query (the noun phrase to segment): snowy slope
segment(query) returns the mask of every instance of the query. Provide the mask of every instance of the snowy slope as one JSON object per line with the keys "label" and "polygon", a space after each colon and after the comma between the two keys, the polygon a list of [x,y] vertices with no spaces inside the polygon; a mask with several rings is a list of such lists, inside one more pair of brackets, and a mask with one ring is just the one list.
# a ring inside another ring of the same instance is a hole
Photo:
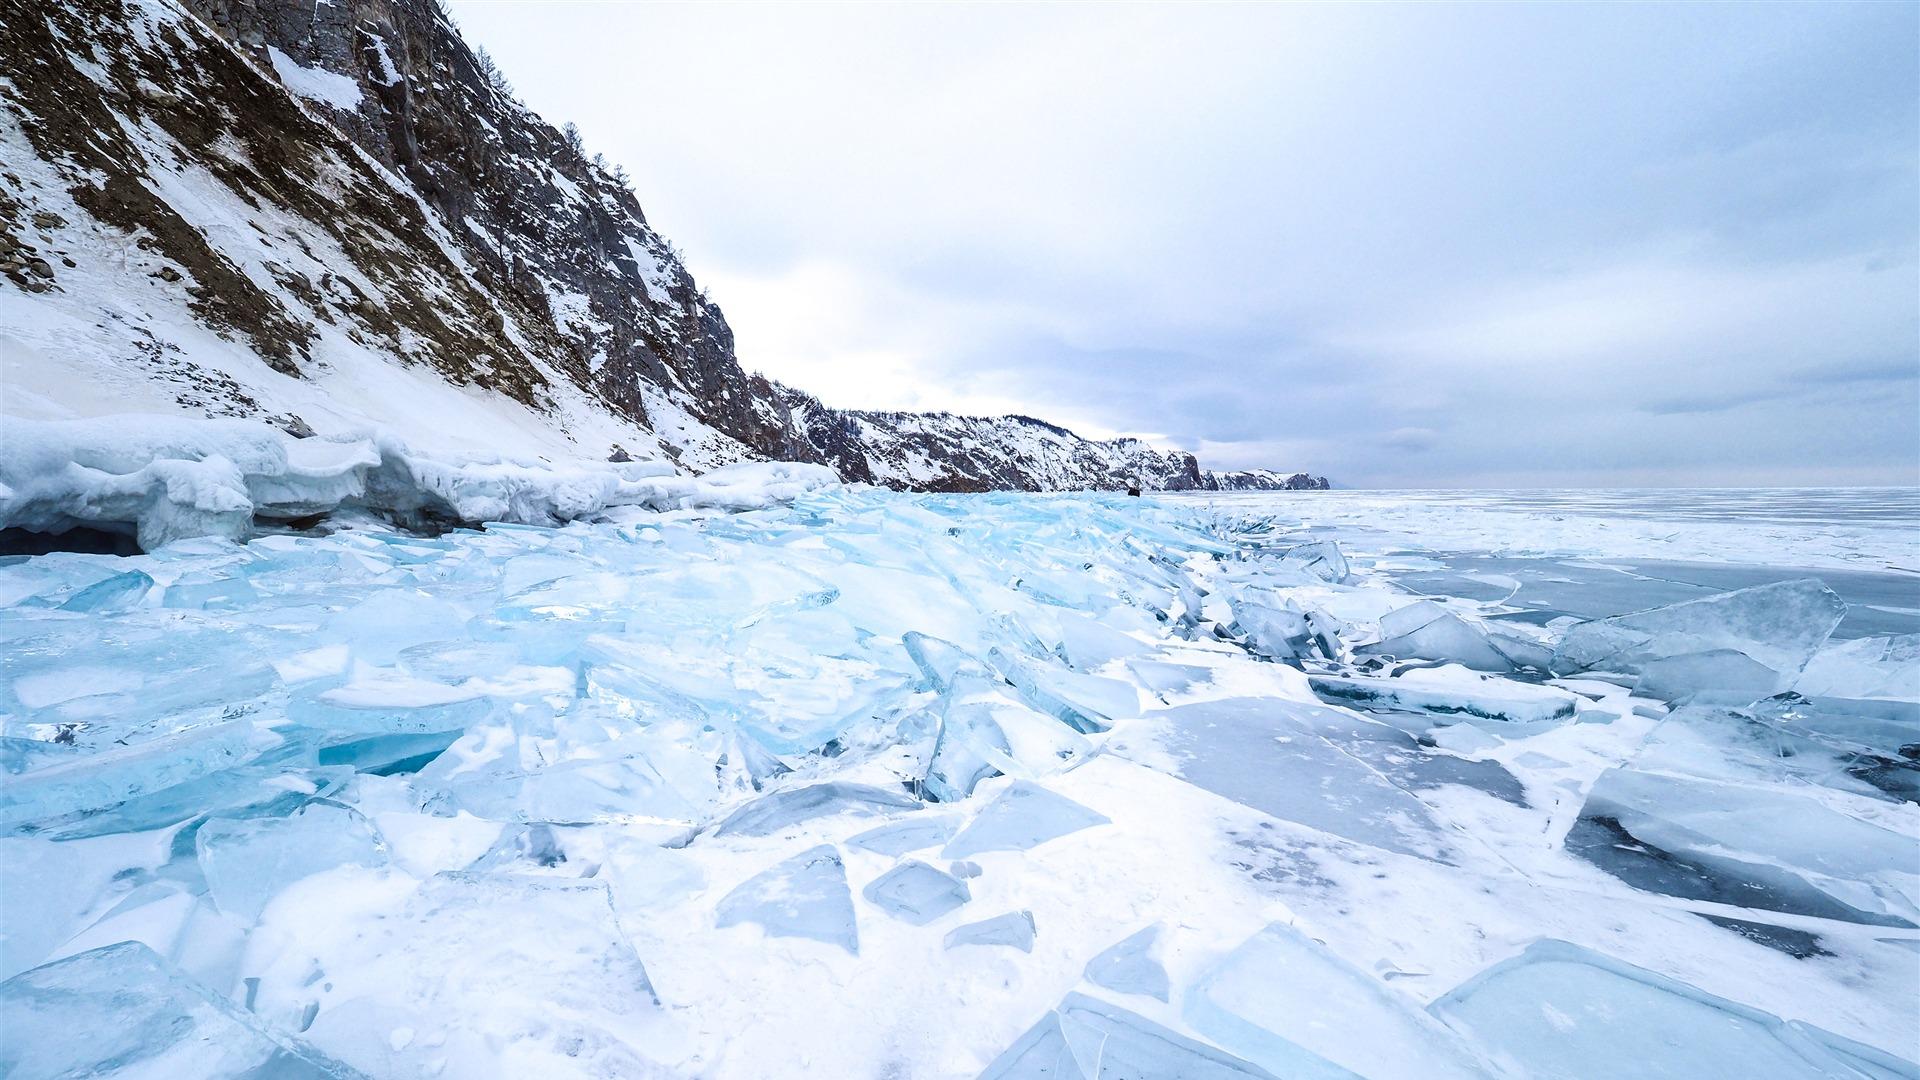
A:
{"label": "snowy slope", "polygon": [[958,490],[1117,487],[1131,474],[1153,487],[1207,486],[1188,455],[1087,440],[1029,419],[841,412],[743,370],[726,323],[626,188],[492,78],[429,0],[231,3],[224,0],[69,0],[15,6],[0,29],[0,414],[47,419],[161,412],[254,419],[301,434],[394,440],[445,457],[524,464],[602,461],[615,452],[701,469],[765,457],[831,464],[850,480]]}

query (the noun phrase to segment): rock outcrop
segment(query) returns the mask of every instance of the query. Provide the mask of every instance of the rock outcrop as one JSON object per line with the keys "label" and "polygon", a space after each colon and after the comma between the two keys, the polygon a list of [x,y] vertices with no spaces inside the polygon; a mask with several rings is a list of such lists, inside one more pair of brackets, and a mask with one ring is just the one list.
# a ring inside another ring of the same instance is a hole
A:
{"label": "rock outcrop", "polygon": [[[0,0],[0,276],[0,296],[22,364],[61,367],[95,399],[105,386],[132,410],[163,405],[203,415],[261,417],[289,429],[340,435],[364,424],[431,425],[439,408],[410,401],[423,372],[465,394],[499,395],[581,454],[603,459],[613,444],[696,469],[767,458],[831,464],[845,479],[922,490],[1123,488],[1130,477],[1155,490],[1223,487],[1186,453],[1156,450],[1136,440],[1093,441],[1032,418],[843,411],[745,370],[736,358],[730,327],[615,170],[526,108],[431,0]],[[457,437],[484,436],[463,417]]]}

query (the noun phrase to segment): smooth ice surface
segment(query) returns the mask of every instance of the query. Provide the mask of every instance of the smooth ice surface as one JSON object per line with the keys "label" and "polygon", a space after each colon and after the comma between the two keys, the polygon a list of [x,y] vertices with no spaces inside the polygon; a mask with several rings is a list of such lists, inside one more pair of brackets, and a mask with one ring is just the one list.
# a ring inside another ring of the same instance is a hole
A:
{"label": "smooth ice surface", "polygon": [[1909,1075],[1912,1067],[1861,1048],[1849,1048],[1850,1061],[1835,1052],[1836,1037],[1718,997],[1561,941],[1542,941],[1445,995],[1431,1006],[1433,1012],[1517,1063],[1526,1075],[1557,1080],[1598,1080],[1629,1076],[1663,1080],[1694,1080],[1706,1076],[1790,1078],[1827,1078],[1877,1074],[1854,1066],[1878,1063],[1886,1070],[1876,1075]]}
{"label": "smooth ice surface", "polygon": [[851,898],[841,857],[831,845],[821,845],[790,858],[742,883],[718,903],[716,924],[723,927],[749,922],[759,924],[768,934],[779,937],[801,937],[841,946],[851,953],[858,953],[858,939]]}
{"label": "smooth ice surface", "polygon": [[363,1074],[293,1039],[277,1033],[218,994],[192,981],[142,944],[125,942],[96,949],[26,972],[0,984],[0,1073],[16,1080],[53,1080],[68,1077],[115,1077],[124,1080],[262,1080],[266,1078],[351,1080]]}
{"label": "smooth ice surface", "polygon": [[943,940],[944,947],[949,950],[967,946],[1005,946],[1030,954],[1036,935],[1036,927],[1031,911],[1016,911],[960,926],[947,933]]}
{"label": "smooth ice surface", "polygon": [[1015,781],[980,812],[969,825],[942,850],[944,858],[963,858],[991,851],[1023,851],[1079,830],[1109,823],[1110,819],[1051,791],[1025,781]]}
{"label": "smooth ice surface", "polygon": [[[1083,1080],[1141,1080],[1178,1077],[1187,1080],[1230,1080],[1234,1078],[1274,1078],[1271,1073],[1174,1032],[1129,1011],[1074,992],[981,1072],[980,1080],[1038,1080],[1042,1078],[1079,1078]],[[1300,1071],[1289,1075],[1322,1078],[1346,1077],[1351,1074],[1330,1068],[1320,1072]]]}
{"label": "smooth ice surface", "polygon": [[1142,995],[1167,1001],[1171,989],[1167,973],[1155,955],[1161,928],[1154,924],[1123,939],[1089,960],[1083,975],[1088,982],[1116,993]]}
{"label": "smooth ice surface", "polygon": [[910,860],[892,868],[870,883],[861,891],[864,898],[895,918],[917,925],[924,925],[960,907],[972,898],[966,882],[924,863]]}

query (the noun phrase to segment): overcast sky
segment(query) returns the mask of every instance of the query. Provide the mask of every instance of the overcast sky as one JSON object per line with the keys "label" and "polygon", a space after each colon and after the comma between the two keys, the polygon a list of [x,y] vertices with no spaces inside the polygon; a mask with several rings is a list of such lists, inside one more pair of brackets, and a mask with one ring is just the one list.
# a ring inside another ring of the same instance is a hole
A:
{"label": "overcast sky", "polygon": [[491,51],[525,102],[631,172],[642,205],[729,316],[742,363],[845,407],[1032,413],[1097,437],[1129,432],[1195,451],[1207,466],[1306,468],[1352,486],[1920,483],[1920,4],[1664,5],[700,6],[457,0],[450,6],[469,40]]}

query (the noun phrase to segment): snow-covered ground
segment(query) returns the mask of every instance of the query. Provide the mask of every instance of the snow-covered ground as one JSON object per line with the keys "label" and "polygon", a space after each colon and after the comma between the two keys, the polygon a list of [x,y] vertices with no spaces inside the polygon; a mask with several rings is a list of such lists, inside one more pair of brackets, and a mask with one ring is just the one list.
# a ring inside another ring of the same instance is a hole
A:
{"label": "snow-covered ground", "polygon": [[423,538],[355,518],[327,533],[185,539],[132,559],[60,553],[0,563],[0,900],[0,1071],[9,1076],[952,1077],[1914,1076],[1920,1028],[1920,658],[1897,568],[1915,566],[1911,494],[1869,495],[1810,519],[1721,503],[1720,517],[1626,497],[1410,497],[1328,492],[1160,500],[1102,496],[918,496],[754,479],[755,502],[608,504],[561,528],[498,525]]}

